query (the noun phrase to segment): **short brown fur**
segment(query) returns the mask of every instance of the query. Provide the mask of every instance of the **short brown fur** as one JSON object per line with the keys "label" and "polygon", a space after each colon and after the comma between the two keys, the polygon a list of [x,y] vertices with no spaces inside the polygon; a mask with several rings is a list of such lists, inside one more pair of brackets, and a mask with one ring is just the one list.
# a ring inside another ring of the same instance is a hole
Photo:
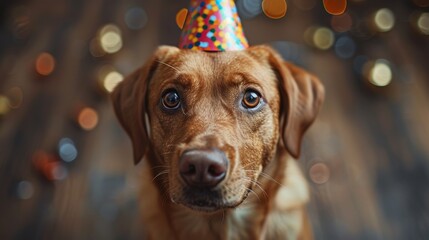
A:
{"label": "short brown fur", "polygon": [[[144,156],[144,176],[141,203],[146,239],[311,239],[311,232],[305,212],[305,204],[309,198],[305,180],[292,157],[299,157],[302,136],[314,120],[324,99],[324,89],[317,78],[289,63],[285,63],[275,51],[265,46],[256,46],[243,51],[212,53],[178,49],[174,47],[163,46],[158,48],[144,66],[132,74],[116,87],[112,95],[114,108],[120,122],[129,135],[133,144],[134,160],[137,164]],[[211,208],[201,208],[193,203],[186,191],[186,183],[180,178],[178,162],[183,153],[190,149],[207,149],[216,148],[223,152],[230,162],[226,178],[215,188],[219,197],[203,199]],[[247,111],[240,106],[242,95],[247,89],[253,89],[261,93],[264,105],[254,112]],[[181,97],[180,109],[172,113],[160,107],[162,95],[167,89],[176,89]]]}

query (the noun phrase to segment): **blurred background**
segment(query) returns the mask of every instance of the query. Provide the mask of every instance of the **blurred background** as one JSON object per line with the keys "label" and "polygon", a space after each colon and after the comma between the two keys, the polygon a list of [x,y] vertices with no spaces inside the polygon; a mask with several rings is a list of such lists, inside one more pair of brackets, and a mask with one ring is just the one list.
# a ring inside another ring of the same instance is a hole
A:
{"label": "blurred background", "polygon": [[[159,0],[155,1],[115,0],[1,0],[0,5],[0,239],[139,239],[141,226],[138,219],[139,166],[133,166],[130,141],[118,124],[108,96],[113,87],[136,68],[142,65],[159,44],[177,45],[180,32],[175,19],[177,11],[188,6],[188,0]],[[319,117],[304,139],[304,150],[299,162],[310,184],[312,196],[308,208],[316,239],[429,239],[429,48],[429,0],[348,0],[346,12],[339,15],[333,0],[287,0],[287,15],[277,21],[265,16],[261,9],[261,0],[236,0],[237,5],[249,44],[271,44],[287,59],[317,75],[326,86],[327,97]]]}

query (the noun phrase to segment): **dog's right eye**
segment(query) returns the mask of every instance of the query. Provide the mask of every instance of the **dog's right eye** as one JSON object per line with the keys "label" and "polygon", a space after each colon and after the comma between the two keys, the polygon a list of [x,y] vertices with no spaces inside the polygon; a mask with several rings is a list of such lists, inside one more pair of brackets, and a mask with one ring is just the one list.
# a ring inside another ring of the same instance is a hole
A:
{"label": "dog's right eye", "polygon": [[166,92],[165,92],[163,96],[162,97],[162,103],[163,107],[169,110],[173,110],[177,109],[180,105],[180,97],[176,90],[170,90]]}
{"label": "dog's right eye", "polygon": [[261,98],[259,93],[253,90],[249,90],[245,92],[243,96],[242,103],[243,107],[247,108],[248,109],[253,109],[259,106],[260,102],[261,102]]}

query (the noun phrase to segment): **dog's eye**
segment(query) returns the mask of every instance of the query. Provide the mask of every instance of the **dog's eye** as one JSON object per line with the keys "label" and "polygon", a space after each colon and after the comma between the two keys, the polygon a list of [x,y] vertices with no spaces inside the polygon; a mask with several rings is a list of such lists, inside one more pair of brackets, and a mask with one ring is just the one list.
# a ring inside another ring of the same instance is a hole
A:
{"label": "dog's eye", "polygon": [[253,90],[249,90],[245,92],[243,96],[242,103],[245,108],[254,108],[258,106],[260,102],[260,94],[257,92]]}
{"label": "dog's eye", "polygon": [[170,90],[163,94],[162,101],[163,106],[167,109],[177,109],[180,105],[180,97],[176,90]]}

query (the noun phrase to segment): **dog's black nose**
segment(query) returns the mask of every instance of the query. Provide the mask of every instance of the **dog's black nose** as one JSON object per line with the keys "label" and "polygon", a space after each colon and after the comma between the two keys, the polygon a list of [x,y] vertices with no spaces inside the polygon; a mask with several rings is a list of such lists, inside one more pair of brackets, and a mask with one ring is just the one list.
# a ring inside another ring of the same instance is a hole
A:
{"label": "dog's black nose", "polygon": [[181,157],[179,163],[179,170],[181,176],[187,184],[191,187],[208,188],[212,188],[219,184],[225,177],[228,167],[228,161],[224,153],[219,150],[215,149],[213,150],[192,150],[184,152]]}

